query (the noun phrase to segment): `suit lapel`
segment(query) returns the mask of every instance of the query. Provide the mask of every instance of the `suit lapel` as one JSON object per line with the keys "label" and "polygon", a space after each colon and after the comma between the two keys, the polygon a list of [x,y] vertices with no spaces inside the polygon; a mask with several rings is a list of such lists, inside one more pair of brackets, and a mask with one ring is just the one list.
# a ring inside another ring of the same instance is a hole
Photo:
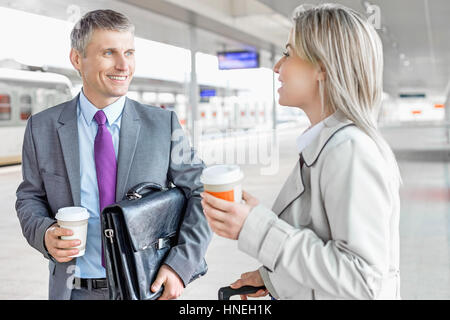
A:
{"label": "suit lapel", "polygon": [[118,166],[116,189],[116,202],[120,201],[127,190],[125,190],[136,148],[140,129],[140,120],[132,100],[127,98],[125,104],[121,122],[119,143]]}
{"label": "suit lapel", "polygon": [[78,95],[74,99],[66,103],[58,121],[62,124],[57,130],[60,142],[71,191],[74,206],[78,206],[81,204],[80,185],[80,170],[79,147],[78,137],[77,116],[77,111]]}

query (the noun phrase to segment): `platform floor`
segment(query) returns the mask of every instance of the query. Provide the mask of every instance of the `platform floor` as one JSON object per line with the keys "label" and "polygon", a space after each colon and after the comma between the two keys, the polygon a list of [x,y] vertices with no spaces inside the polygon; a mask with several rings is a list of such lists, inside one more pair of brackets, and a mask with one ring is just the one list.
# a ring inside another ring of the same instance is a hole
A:
{"label": "platform floor", "polygon": [[[402,161],[398,162],[404,181],[404,185],[401,190],[401,216],[400,225],[401,247],[401,294],[403,299],[450,299],[450,162],[428,161]],[[0,168],[0,201],[2,205],[0,231],[0,299],[47,299],[48,285],[48,275],[47,262],[40,253],[29,246],[22,234],[14,208],[16,189],[21,180],[20,166]],[[206,258],[209,266],[209,272],[186,288],[181,299],[217,299],[217,288],[228,285],[237,279],[241,273],[257,269],[260,265],[257,261],[237,250],[237,242],[214,236],[208,250]],[[294,130],[288,130],[277,135],[280,145],[279,170],[273,175],[261,175],[262,169],[267,171],[267,161],[264,165],[252,164],[241,165],[245,173],[244,188],[267,206],[271,206],[296,160],[295,138],[304,128]],[[215,155],[205,155],[205,161],[209,164]],[[244,141],[249,141],[244,139],[237,144],[245,149]]]}

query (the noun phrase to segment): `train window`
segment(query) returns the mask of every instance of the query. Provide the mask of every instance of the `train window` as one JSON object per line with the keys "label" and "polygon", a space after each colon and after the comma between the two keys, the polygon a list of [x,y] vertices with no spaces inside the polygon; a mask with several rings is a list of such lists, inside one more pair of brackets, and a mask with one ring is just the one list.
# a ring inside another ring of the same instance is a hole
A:
{"label": "train window", "polygon": [[6,94],[0,94],[0,121],[12,120],[11,119],[11,105],[10,96]]}
{"label": "train window", "polygon": [[22,120],[26,120],[31,116],[32,112],[32,99],[30,95],[26,94],[20,96],[20,119]]}

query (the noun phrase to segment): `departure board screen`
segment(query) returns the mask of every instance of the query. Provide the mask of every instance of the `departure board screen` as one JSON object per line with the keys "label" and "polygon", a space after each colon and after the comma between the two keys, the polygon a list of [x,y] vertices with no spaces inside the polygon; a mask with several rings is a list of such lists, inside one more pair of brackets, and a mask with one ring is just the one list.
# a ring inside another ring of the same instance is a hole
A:
{"label": "departure board screen", "polygon": [[259,68],[259,53],[254,51],[228,51],[224,52],[219,52],[218,55],[219,66],[219,70],[241,69],[254,68]]}

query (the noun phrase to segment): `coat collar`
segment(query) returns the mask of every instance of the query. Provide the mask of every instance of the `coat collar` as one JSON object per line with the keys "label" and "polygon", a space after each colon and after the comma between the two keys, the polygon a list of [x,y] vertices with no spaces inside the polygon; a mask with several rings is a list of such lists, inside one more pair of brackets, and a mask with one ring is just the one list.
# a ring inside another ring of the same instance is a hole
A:
{"label": "coat collar", "polygon": [[[324,120],[324,126],[318,136],[313,139],[308,146],[304,148],[301,154],[307,167],[311,167],[317,160],[322,150],[335,133],[347,126],[354,125],[352,121],[347,119],[342,112],[336,111],[335,113]],[[301,167],[298,160],[295,166],[282,188],[271,210],[280,216],[283,213],[285,209],[289,207],[293,202],[303,194],[305,190],[302,171]]]}
{"label": "coat collar", "polygon": [[311,142],[302,152],[302,155],[306,165],[309,167],[313,165],[317,160],[320,154],[324,147],[334,134],[338,131],[345,127],[351,125],[355,125],[352,121],[345,117],[345,116],[341,111],[337,110],[330,116],[324,120],[324,126],[319,135],[314,139]]}
{"label": "coat collar", "polygon": [[77,120],[77,105],[79,97],[78,93],[73,99],[68,101],[63,104],[63,107],[60,115],[58,121],[59,123],[64,124],[72,122]]}

